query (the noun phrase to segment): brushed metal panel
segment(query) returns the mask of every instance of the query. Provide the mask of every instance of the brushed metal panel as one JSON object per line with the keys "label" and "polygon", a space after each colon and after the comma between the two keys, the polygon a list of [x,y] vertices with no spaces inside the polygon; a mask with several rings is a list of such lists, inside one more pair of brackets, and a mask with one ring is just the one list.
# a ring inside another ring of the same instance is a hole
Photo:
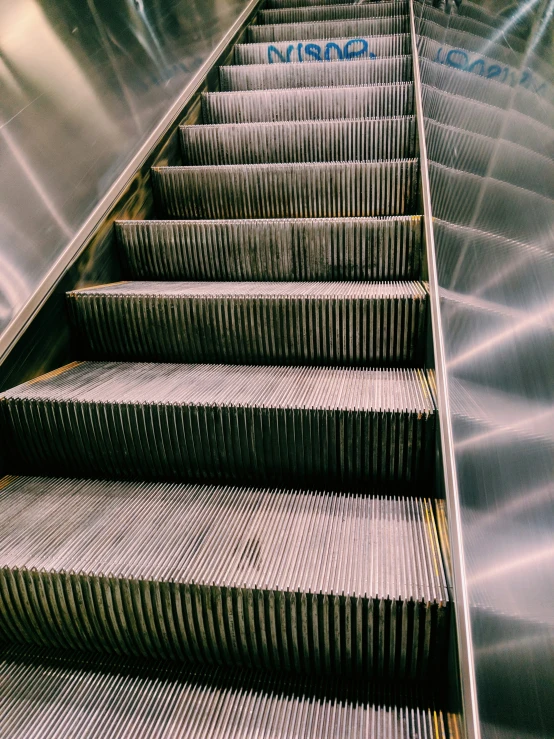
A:
{"label": "brushed metal panel", "polygon": [[426,134],[442,333],[460,518],[461,559],[465,565],[465,588],[469,611],[478,722],[472,735],[485,738],[550,737],[554,734],[554,498],[553,472],[554,446],[554,402],[552,361],[554,354],[554,206],[551,188],[554,181],[554,160],[550,143],[554,129],[553,15],[553,2],[520,4],[502,8],[498,2],[465,3],[443,9],[415,3]]}

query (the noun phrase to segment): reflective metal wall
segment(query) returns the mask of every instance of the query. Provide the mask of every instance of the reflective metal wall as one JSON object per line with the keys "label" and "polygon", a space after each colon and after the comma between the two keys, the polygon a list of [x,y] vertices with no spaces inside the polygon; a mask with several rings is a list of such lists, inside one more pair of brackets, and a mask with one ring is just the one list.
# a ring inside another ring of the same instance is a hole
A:
{"label": "reflective metal wall", "polygon": [[100,199],[117,180],[158,124],[247,5],[246,0],[61,0],[0,0],[0,304],[0,359],[7,346],[7,336],[36,306],[38,293],[44,298],[59,260],[67,260],[67,250],[79,247],[74,243]]}
{"label": "reflective metal wall", "polygon": [[456,584],[466,588],[480,734],[484,737],[553,737],[554,728],[554,314],[554,2],[467,2],[416,3],[415,7],[440,304],[440,310],[459,502],[461,557],[466,581]]}

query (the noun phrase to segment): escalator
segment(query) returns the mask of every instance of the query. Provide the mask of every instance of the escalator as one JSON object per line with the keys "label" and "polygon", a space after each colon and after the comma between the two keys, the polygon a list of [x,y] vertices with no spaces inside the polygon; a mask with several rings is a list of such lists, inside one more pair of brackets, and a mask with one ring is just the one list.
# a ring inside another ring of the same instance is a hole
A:
{"label": "escalator", "polygon": [[10,474],[0,481],[0,735],[7,737],[311,737],[460,737],[459,718],[449,710],[448,689],[452,618],[443,507],[435,498],[436,394],[433,370],[426,365],[430,335],[413,82],[409,6],[404,0],[361,5],[270,0],[234,52],[234,64],[219,68],[219,90],[202,94],[203,124],[181,126],[182,166],[154,167],[152,179],[159,220],[118,222],[115,226],[127,281],[70,291],[66,297],[71,324],[85,357],[0,395],[0,429]]}

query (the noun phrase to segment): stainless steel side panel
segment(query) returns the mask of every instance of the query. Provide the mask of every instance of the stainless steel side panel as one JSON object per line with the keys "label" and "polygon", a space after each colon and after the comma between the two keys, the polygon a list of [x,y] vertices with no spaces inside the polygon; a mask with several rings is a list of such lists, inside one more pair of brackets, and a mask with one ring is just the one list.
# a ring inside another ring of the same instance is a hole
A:
{"label": "stainless steel side panel", "polygon": [[453,469],[458,491],[460,551],[469,618],[468,651],[460,650],[462,660],[471,657],[472,663],[461,666],[473,676],[475,691],[475,723],[469,726],[471,736],[488,738],[552,737],[554,733],[554,489],[552,476],[554,453],[554,204],[550,191],[554,178],[554,84],[552,44],[554,3],[550,2],[504,5],[492,2],[453,4],[441,9],[415,3],[425,128],[440,310],[453,456]]}

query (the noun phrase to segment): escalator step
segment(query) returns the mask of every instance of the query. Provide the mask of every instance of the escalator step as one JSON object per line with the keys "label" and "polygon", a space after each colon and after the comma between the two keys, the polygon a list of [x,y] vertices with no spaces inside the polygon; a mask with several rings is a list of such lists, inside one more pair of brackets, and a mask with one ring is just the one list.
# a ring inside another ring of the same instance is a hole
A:
{"label": "escalator step", "polygon": [[214,218],[274,218],[365,217],[414,214],[416,205],[418,161],[413,159],[377,162],[355,162],[260,164],[184,167],[160,167],[152,169],[153,184],[161,214],[171,218],[209,219]]}
{"label": "escalator step", "polygon": [[351,20],[321,21],[298,23],[284,23],[268,25],[250,25],[247,30],[248,42],[261,42],[292,41],[306,39],[353,38],[360,36],[371,36],[388,35],[409,33],[409,16],[405,15],[392,16],[394,17]]}
{"label": "escalator step", "polygon": [[289,162],[362,161],[412,158],[416,155],[416,125],[414,116],[391,118],[322,121],[276,122],[182,126],[180,130],[184,165],[238,164],[248,164]]}
{"label": "escalator step", "polygon": [[[182,659],[199,663],[235,665],[311,674],[355,674],[388,679],[423,679],[436,676],[445,649],[448,617],[448,596],[431,501],[296,490],[37,478],[22,477],[0,481],[0,591],[3,595],[0,630],[8,638],[43,645],[149,657]],[[24,601],[33,605],[30,610],[20,608]]]}
{"label": "escalator step", "polygon": [[314,6],[360,4],[360,0],[266,0],[264,7],[267,9],[292,8]]}
{"label": "escalator step", "polygon": [[395,0],[391,2],[373,2],[361,4],[344,4],[272,9],[263,10],[258,13],[257,18],[259,24],[271,24],[308,22],[328,20],[355,19],[384,18],[401,15],[409,13],[409,3],[404,0]]}
{"label": "escalator step", "polygon": [[13,470],[44,474],[117,478],[262,481],[272,480],[332,484],[366,483],[379,479],[402,482],[425,479],[429,473],[434,439],[435,402],[424,373],[418,370],[379,370],[303,367],[82,362],[72,364],[5,392],[0,398],[0,429]]}
{"label": "escalator step", "polygon": [[410,115],[414,112],[413,89],[413,82],[388,85],[380,84],[367,86],[307,88],[208,93],[202,95],[203,121],[208,124],[300,120],[376,118]]}
{"label": "escalator step", "polygon": [[381,283],[369,282],[128,282],[68,292],[69,311],[75,328],[92,357],[115,360],[215,363],[406,367],[423,365],[428,294],[426,286],[418,282]]}
{"label": "escalator step", "polygon": [[359,33],[355,36],[324,39],[270,42],[243,44],[237,44],[234,48],[234,64],[239,65],[302,62],[328,61],[337,59],[345,61],[356,59],[373,59],[377,57],[389,57],[409,54],[411,50],[410,34],[402,34],[372,37],[365,37]]}
{"label": "escalator step", "polygon": [[0,702],[0,735],[12,739],[28,739],[39,735],[53,739],[100,739],[121,737],[127,739],[242,739],[293,736],[300,739],[445,739],[445,722],[442,713],[434,708],[431,701],[405,690],[391,689],[377,690],[366,682],[299,677],[220,667],[210,668],[155,662],[150,660],[83,654],[37,648],[12,647],[0,653],[0,683],[3,687]]}
{"label": "escalator step", "polygon": [[338,60],[313,64],[300,63],[243,65],[223,66],[219,68],[221,91],[270,90],[280,88],[316,87],[354,85],[358,86],[379,83],[391,84],[413,80],[412,65],[412,57],[408,55],[376,59],[352,60],[347,63]]}
{"label": "escalator step", "polygon": [[421,219],[418,215],[375,219],[292,219],[200,221],[121,221],[116,224],[119,244],[130,276],[134,279],[177,280],[408,280],[419,277],[421,250]]}

